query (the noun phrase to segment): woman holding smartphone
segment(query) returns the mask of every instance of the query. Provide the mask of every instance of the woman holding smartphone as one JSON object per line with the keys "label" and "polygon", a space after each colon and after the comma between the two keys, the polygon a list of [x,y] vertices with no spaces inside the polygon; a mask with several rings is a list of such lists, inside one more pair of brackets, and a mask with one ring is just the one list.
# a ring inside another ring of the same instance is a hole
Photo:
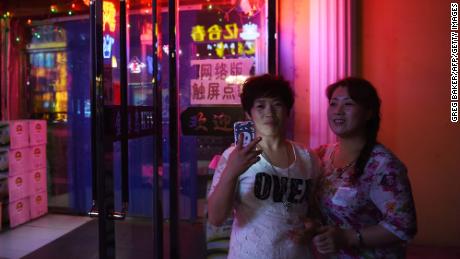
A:
{"label": "woman holding smartphone", "polygon": [[389,149],[376,141],[380,123],[380,99],[374,87],[368,81],[358,78],[347,78],[330,85],[327,89],[327,96],[329,103],[327,115],[330,128],[336,135],[339,142],[323,146],[317,150],[324,167],[324,176],[318,188],[321,208],[326,226],[319,228],[318,233],[313,240],[319,252],[325,254],[335,254],[339,258],[405,258],[406,243],[413,238],[417,230],[415,209],[406,167]]}
{"label": "woman holding smartphone", "polygon": [[[248,118],[253,121],[255,130],[255,139],[243,147],[243,134],[240,134],[237,143],[225,150],[216,169],[208,199],[208,217],[210,224],[219,225],[232,213],[234,218],[230,242],[230,249],[228,258],[248,259],[261,258],[312,258],[309,247],[306,243],[296,242],[299,237],[296,231],[304,226],[302,222],[311,210],[310,205],[312,180],[319,175],[319,163],[310,150],[285,138],[288,118],[294,102],[293,92],[288,82],[279,77],[266,74],[250,78],[244,83],[241,98],[242,106]],[[305,231],[302,237],[305,241],[310,239],[311,233]]]}

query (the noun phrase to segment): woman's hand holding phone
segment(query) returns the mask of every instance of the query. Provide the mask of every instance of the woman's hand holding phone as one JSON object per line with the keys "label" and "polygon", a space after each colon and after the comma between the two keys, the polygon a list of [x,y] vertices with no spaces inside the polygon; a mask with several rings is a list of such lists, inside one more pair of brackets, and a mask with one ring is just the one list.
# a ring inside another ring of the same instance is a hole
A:
{"label": "woman's hand holding phone", "polygon": [[247,145],[243,147],[243,142],[244,134],[240,133],[238,136],[238,140],[234,150],[230,153],[227,163],[227,167],[226,169],[227,173],[236,178],[243,173],[253,164],[260,160],[259,156],[262,152],[262,150],[256,150],[257,144],[261,141],[262,137],[258,137],[253,140]]}

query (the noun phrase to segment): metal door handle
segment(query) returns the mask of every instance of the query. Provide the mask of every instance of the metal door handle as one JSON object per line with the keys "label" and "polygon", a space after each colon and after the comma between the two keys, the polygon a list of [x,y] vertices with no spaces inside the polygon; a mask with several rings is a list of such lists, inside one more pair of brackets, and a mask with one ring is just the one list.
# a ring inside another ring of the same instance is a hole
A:
{"label": "metal door handle", "polygon": [[[121,212],[116,212],[116,211],[109,213],[107,217],[108,219],[119,220],[124,220],[126,217],[128,209],[128,205],[130,205],[126,202],[123,202],[122,208]],[[96,202],[94,201],[91,209],[89,213],[88,211],[88,216],[93,217],[99,217],[99,213],[97,209]]]}

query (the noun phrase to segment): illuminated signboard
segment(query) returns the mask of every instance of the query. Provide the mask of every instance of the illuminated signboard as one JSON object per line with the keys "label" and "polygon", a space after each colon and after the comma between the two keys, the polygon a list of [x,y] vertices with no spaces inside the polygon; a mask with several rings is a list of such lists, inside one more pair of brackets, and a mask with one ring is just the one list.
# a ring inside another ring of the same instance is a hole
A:
{"label": "illuminated signboard", "polygon": [[128,67],[130,71],[130,73],[137,74],[141,73],[144,68],[146,67],[146,64],[140,61],[138,57],[137,58],[136,56],[132,58],[128,65]]}
{"label": "illuminated signboard", "polygon": [[250,75],[250,71],[254,63],[253,58],[241,58],[237,59],[218,59],[196,60],[191,60],[191,65],[197,65],[198,67],[199,75],[197,79],[192,79],[190,89],[190,100],[192,105],[204,104],[208,105],[233,104],[240,104],[240,98],[239,96],[241,91],[240,86],[243,81]]}
{"label": "illuminated signboard", "polygon": [[103,56],[106,60],[107,59],[111,58],[112,54],[112,46],[114,43],[114,38],[109,35],[105,35],[103,39]]}
{"label": "illuminated signboard", "polygon": [[240,38],[244,40],[253,40],[257,39],[260,35],[258,31],[258,26],[252,23],[244,24],[241,33],[239,33],[239,29],[237,23],[233,23],[229,24],[226,24],[223,26],[216,24],[211,25],[207,28],[202,25],[197,25],[192,27],[191,34],[192,40],[195,42],[215,41],[228,40],[236,40]]}
{"label": "illuminated signboard", "polygon": [[114,33],[116,29],[116,13],[117,11],[114,3],[107,1],[103,1],[103,31],[106,32],[105,36],[103,38],[103,55],[104,59],[110,59],[112,56],[112,47],[115,42],[115,39],[111,36],[108,34],[113,33]]}
{"label": "illuminated signboard", "polygon": [[223,25],[213,24],[207,27],[202,25],[193,26],[190,34],[192,39],[197,45],[197,57],[204,56],[208,58],[214,56],[221,58],[225,56],[251,56],[255,54],[255,41],[260,35],[257,24],[252,23],[244,24],[241,31],[236,22]]}
{"label": "illuminated signboard", "polygon": [[241,56],[250,56],[255,54],[255,43],[251,41],[246,41],[248,42],[237,42],[227,43],[221,42],[212,44],[208,44],[206,45],[206,49],[208,52],[208,56],[211,56],[211,53],[215,53],[217,57],[221,58],[226,55]]}
{"label": "illuminated signboard", "polygon": [[237,121],[244,120],[244,113],[240,106],[214,106],[210,107],[202,106],[200,107],[189,107],[180,114],[182,134],[186,135],[197,136],[201,135],[212,136],[231,136],[233,133],[233,124]]}
{"label": "illuminated signboard", "polygon": [[106,1],[103,1],[103,28],[104,26],[103,30],[106,31],[106,25],[108,25],[108,28],[110,32],[115,32],[116,24],[116,9],[114,3]]}
{"label": "illuminated signboard", "polygon": [[251,40],[256,40],[260,35],[260,33],[258,31],[258,27],[256,24],[250,23],[248,24],[244,24],[243,26],[243,30],[240,34],[240,36],[242,39],[250,41]]}
{"label": "illuminated signboard", "polygon": [[239,29],[237,23],[230,23],[232,24],[227,24],[223,26],[216,24],[212,25],[206,29],[205,26],[199,25],[192,27],[191,38],[192,36],[193,41],[198,42],[202,42],[206,40],[214,41],[227,40],[233,40],[238,39],[238,35]]}

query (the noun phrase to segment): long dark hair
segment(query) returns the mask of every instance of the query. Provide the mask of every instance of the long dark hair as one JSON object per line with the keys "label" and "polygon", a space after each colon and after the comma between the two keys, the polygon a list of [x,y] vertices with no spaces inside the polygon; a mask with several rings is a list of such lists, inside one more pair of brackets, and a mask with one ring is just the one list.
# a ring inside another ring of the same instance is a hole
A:
{"label": "long dark hair", "polygon": [[326,90],[326,94],[329,101],[330,101],[335,90],[339,87],[343,87],[347,89],[350,96],[355,102],[366,110],[371,112],[371,117],[367,122],[365,126],[366,142],[359,155],[354,166],[355,172],[355,179],[359,178],[363,173],[365,167],[370,157],[372,150],[377,143],[377,139],[380,123],[380,111],[381,101],[375,88],[369,81],[361,78],[352,77],[348,77],[328,86]]}

